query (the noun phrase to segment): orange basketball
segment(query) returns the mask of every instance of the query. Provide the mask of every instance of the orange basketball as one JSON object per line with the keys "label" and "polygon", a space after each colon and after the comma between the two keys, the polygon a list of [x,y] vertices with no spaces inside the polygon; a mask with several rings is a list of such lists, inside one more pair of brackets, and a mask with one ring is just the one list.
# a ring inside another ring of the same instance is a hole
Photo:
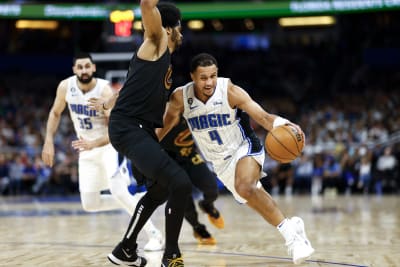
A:
{"label": "orange basketball", "polygon": [[286,125],[282,125],[272,129],[267,135],[265,141],[265,147],[266,151],[271,158],[281,163],[288,163],[292,161],[301,155],[304,145],[304,139],[302,135],[292,126]]}

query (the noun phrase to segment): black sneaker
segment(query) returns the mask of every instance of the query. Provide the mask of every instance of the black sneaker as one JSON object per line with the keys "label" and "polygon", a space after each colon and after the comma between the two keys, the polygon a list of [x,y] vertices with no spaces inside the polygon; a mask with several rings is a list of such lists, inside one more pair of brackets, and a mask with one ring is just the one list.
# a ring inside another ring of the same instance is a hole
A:
{"label": "black sneaker", "polygon": [[113,264],[118,265],[123,265],[139,267],[143,267],[145,266],[147,262],[145,258],[138,256],[136,251],[137,245],[133,248],[129,249],[125,248],[123,248],[121,241],[108,256],[108,258]]}
{"label": "black sneaker", "polygon": [[215,208],[213,204],[209,204],[204,202],[204,200],[198,202],[199,206],[203,212],[207,213],[210,221],[213,225],[219,229],[223,229],[224,227],[224,220],[222,216],[220,215],[219,211]]}
{"label": "black sneaker", "polygon": [[207,230],[205,226],[206,225],[200,224],[197,226],[193,227],[193,233],[194,237],[198,240],[199,245],[215,245],[216,243],[216,239],[213,237],[211,235]]}
{"label": "black sneaker", "polygon": [[184,267],[184,264],[182,256],[180,257],[168,258],[164,258],[163,256],[161,267]]}

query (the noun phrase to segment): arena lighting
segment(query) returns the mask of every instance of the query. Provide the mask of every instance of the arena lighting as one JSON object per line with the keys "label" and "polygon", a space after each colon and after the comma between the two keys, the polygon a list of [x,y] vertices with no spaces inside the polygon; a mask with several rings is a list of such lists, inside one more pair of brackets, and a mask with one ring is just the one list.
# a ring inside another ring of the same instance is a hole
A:
{"label": "arena lighting", "polygon": [[[301,16],[323,14],[335,15],[339,13],[368,12],[391,10],[400,10],[400,0],[296,0],[241,1],[223,2],[210,2],[206,0],[205,1],[193,3],[189,1],[177,4],[181,11],[183,20],[198,19],[236,19],[255,18],[297,16]],[[116,4],[87,3],[87,4],[62,3],[48,4],[6,4],[0,3],[0,18],[31,19],[101,20],[108,19],[111,12],[115,10],[129,10],[133,12],[136,20],[141,18],[140,9],[138,4],[117,4],[118,1],[112,1]],[[22,2],[20,1],[7,1],[10,2]],[[89,2],[99,2],[97,1],[86,1]]]}
{"label": "arena lighting", "polygon": [[134,12],[131,10],[119,11],[121,10],[115,10],[111,12],[109,17],[110,21],[114,23],[118,23],[122,21],[128,21],[132,22],[134,19]]}
{"label": "arena lighting", "polygon": [[195,30],[200,30],[204,28],[204,22],[201,20],[192,20],[188,21],[187,26],[190,28],[188,29]]}
{"label": "arena lighting", "polygon": [[53,30],[57,29],[59,24],[57,21],[37,20],[18,20],[15,25],[17,29],[34,29],[49,30]]}
{"label": "arena lighting", "polygon": [[119,37],[130,37],[131,35],[132,21],[134,21],[134,12],[131,10],[125,10],[123,11],[119,10],[115,10],[111,12],[110,13],[109,17],[110,21],[114,24],[114,34]]}
{"label": "arena lighting", "polygon": [[140,21],[135,21],[133,24],[133,28],[137,31],[142,31],[143,27],[142,26],[142,22]]}
{"label": "arena lighting", "polygon": [[331,16],[312,16],[310,17],[290,17],[280,18],[279,21],[280,26],[285,27],[290,27],[309,26],[327,26],[335,24],[336,22],[335,18]]}

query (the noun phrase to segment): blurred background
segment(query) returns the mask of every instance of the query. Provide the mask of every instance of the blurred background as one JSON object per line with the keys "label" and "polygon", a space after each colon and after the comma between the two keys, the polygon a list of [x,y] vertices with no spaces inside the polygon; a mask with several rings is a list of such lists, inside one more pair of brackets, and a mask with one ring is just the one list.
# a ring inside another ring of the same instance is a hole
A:
{"label": "blurred background", "polygon": [[[290,164],[281,165],[267,157],[263,168],[268,172],[268,178],[262,179],[264,187],[273,195],[307,194],[311,195],[334,194],[399,194],[400,120],[400,0],[240,1],[183,1],[173,1],[182,9],[184,44],[173,56],[174,70],[174,86],[179,86],[189,81],[189,63],[192,56],[200,52],[209,52],[219,60],[219,75],[231,78],[234,83],[242,87],[269,112],[278,114],[300,124],[307,138],[303,156]],[[51,169],[43,166],[40,157],[47,118],[59,82],[72,74],[72,58],[75,52],[91,52],[97,65],[97,76],[107,78],[116,88],[120,87],[127,69],[129,60],[142,39],[138,1],[27,1],[0,1],[0,194],[5,196],[26,195],[77,195],[77,153],[71,149],[71,141],[76,138],[66,109],[56,137],[56,166]],[[263,142],[266,132],[255,124],[254,128]]]}

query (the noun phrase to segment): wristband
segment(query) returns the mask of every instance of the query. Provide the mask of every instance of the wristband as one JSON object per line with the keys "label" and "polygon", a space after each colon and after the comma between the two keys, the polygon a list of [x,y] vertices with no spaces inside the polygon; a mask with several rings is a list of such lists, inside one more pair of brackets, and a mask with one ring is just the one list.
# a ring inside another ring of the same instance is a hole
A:
{"label": "wristband", "polygon": [[107,108],[105,106],[105,102],[103,102],[102,106],[103,110],[107,110]]}
{"label": "wristband", "polygon": [[278,118],[277,116],[273,122],[273,128],[290,123],[290,121],[281,117],[278,116]]}

